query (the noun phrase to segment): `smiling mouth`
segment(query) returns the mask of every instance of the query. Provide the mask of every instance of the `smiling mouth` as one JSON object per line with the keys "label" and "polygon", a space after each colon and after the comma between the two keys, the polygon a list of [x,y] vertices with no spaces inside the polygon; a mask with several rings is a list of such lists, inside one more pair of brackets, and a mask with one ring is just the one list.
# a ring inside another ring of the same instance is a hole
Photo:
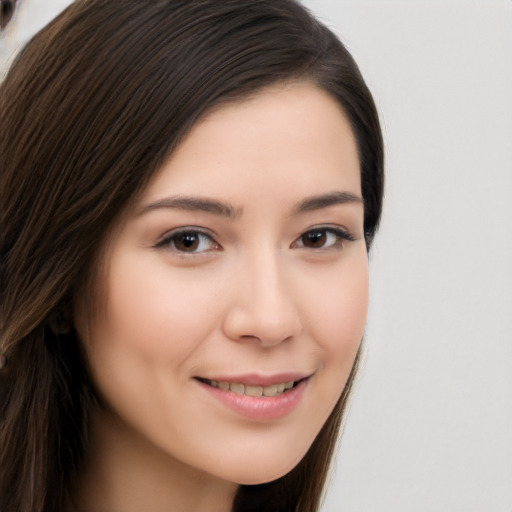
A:
{"label": "smiling mouth", "polygon": [[217,381],[198,377],[197,380],[215,388],[226,391],[230,391],[236,394],[254,397],[274,397],[282,394],[297,386],[301,382],[307,379],[302,379],[295,381],[291,381],[265,386],[252,386],[237,382]]}

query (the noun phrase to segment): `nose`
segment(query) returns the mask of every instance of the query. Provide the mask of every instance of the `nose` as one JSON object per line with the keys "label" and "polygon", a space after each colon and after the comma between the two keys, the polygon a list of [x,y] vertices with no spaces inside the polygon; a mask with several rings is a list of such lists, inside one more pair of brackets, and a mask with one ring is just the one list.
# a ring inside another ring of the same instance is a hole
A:
{"label": "nose", "polygon": [[252,341],[257,342],[264,347],[271,347],[297,336],[302,332],[302,324],[301,317],[297,304],[297,298],[293,293],[293,283],[291,277],[278,257],[267,253],[251,259],[237,272],[232,276],[231,287],[232,292],[230,304],[223,325],[225,335],[229,338],[236,341]]}

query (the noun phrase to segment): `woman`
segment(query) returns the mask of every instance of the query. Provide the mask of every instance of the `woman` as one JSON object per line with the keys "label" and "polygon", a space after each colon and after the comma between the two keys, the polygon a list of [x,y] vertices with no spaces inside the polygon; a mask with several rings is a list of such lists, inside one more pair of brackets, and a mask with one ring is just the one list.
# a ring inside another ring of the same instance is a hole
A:
{"label": "woman", "polygon": [[155,510],[317,511],[345,404],[354,378],[367,307],[367,254],[381,214],[384,154],[375,106],[354,61],[334,35],[292,0],[135,1],[119,4],[106,0],[77,1],[30,42],[18,58],[1,86],[2,162],[2,330],[0,503],[2,510],[39,511],[72,510]]}

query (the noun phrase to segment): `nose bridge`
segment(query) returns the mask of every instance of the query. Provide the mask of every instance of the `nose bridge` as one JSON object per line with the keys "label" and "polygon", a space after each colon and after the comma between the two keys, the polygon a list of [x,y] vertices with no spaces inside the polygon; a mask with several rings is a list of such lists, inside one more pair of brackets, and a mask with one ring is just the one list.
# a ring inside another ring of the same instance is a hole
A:
{"label": "nose bridge", "polygon": [[236,280],[235,286],[236,291],[229,316],[229,331],[233,338],[257,339],[262,345],[271,346],[297,335],[301,329],[300,317],[292,291],[292,283],[288,276],[287,268],[278,250],[268,247],[249,252],[243,260],[242,278]]}

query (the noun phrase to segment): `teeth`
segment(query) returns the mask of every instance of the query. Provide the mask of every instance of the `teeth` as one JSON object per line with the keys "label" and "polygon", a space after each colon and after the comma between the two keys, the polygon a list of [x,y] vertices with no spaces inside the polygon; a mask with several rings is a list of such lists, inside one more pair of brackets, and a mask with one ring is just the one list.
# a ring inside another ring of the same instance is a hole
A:
{"label": "teeth", "polygon": [[263,388],[260,386],[245,386],[245,394],[248,396],[260,397],[263,393]]}
{"label": "teeth", "polygon": [[272,397],[277,396],[292,388],[295,382],[293,381],[265,386],[251,386],[233,382],[208,380],[208,384],[213,387],[216,387],[222,390],[229,390],[237,394],[255,397],[259,397],[263,396],[268,397]]}
{"label": "teeth", "polygon": [[[262,391],[264,396],[270,397],[275,396],[278,394],[278,386],[276,385],[271,385],[269,386],[265,386]],[[283,385],[283,391],[284,389],[284,383]]]}
{"label": "teeth", "polygon": [[245,391],[245,387],[243,384],[237,383],[230,383],[229,385],[229,389],[233,392],[237,394],[243,395]]}

